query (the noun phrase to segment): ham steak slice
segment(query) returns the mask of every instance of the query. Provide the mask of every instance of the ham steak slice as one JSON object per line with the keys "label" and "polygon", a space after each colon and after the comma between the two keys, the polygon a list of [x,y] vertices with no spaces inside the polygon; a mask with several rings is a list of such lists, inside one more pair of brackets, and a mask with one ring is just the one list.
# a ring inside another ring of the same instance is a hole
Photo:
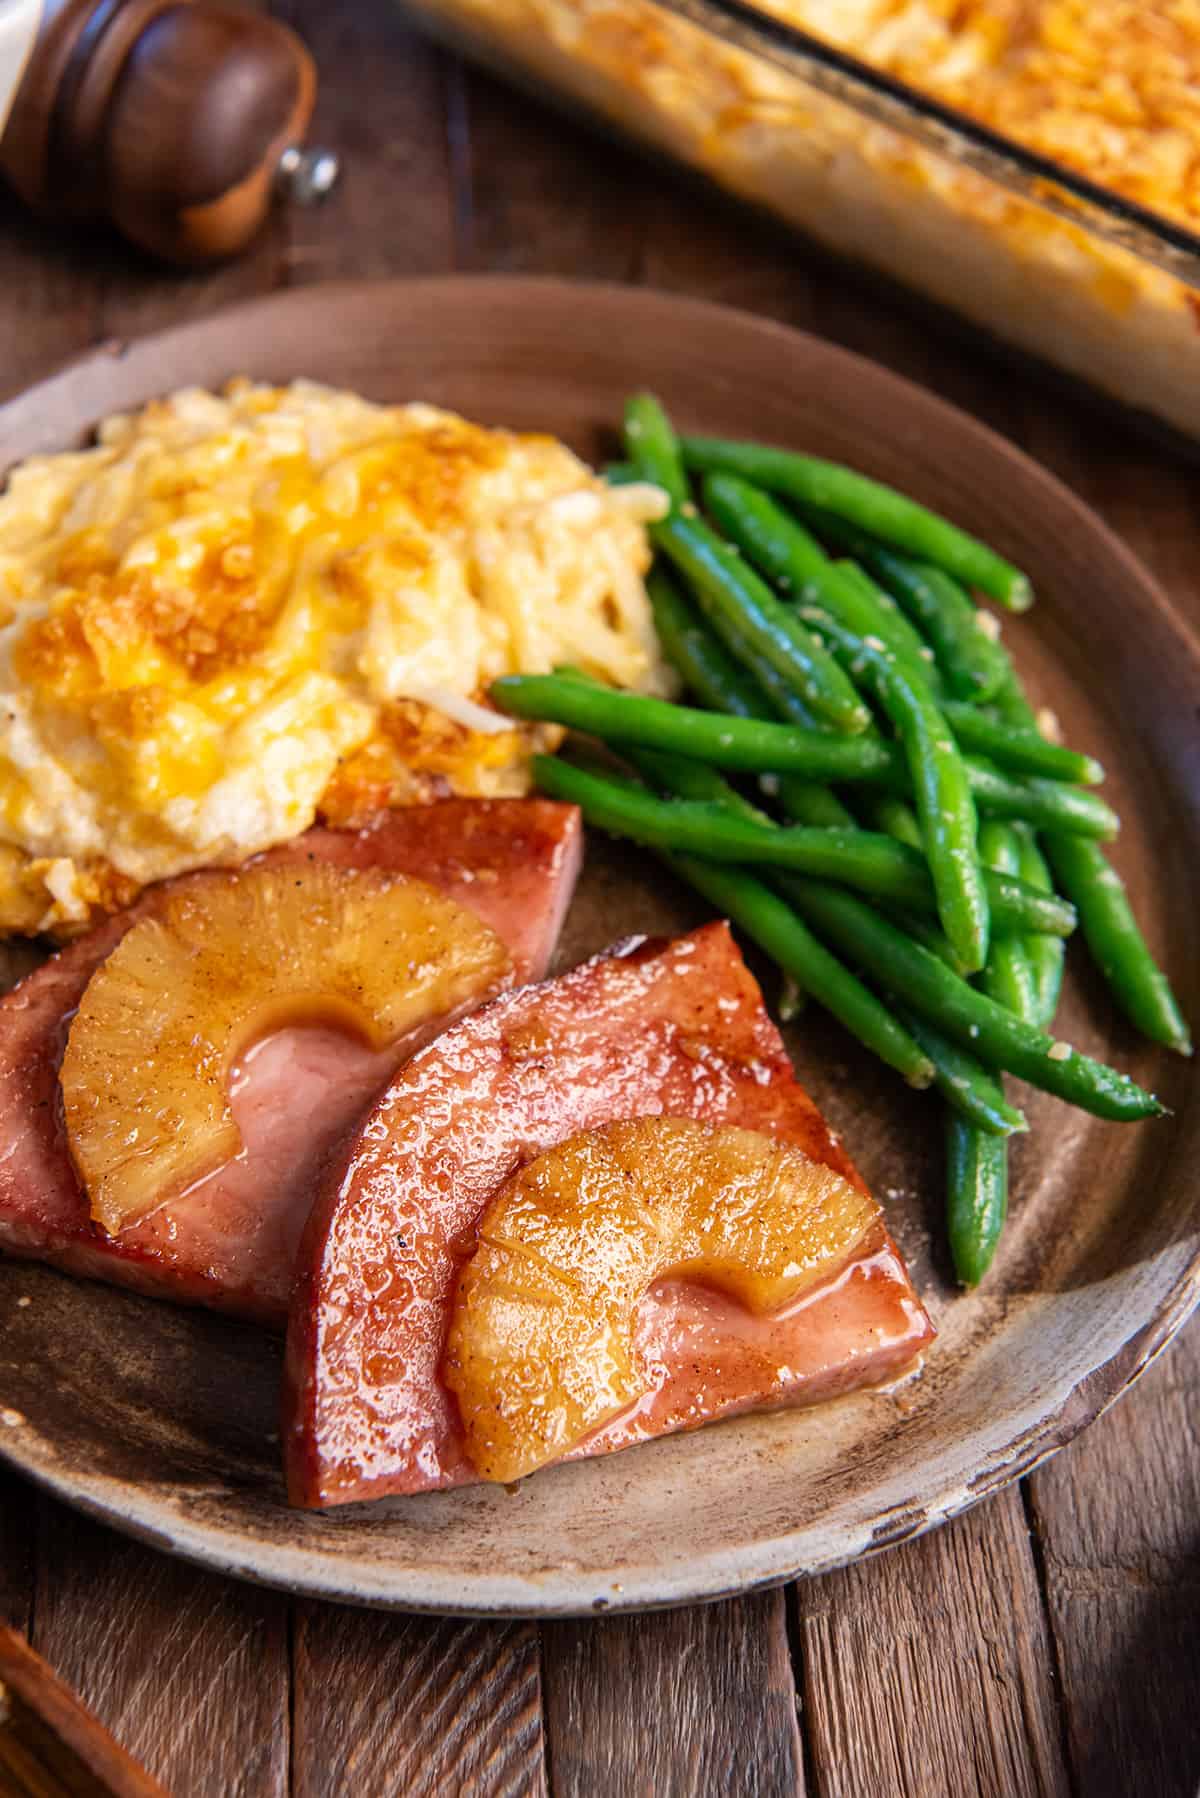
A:
{"label": "ham steak slice", "polygon": [[[109,918],[38,968],[0,1001],[0,1249],[179,1302],[203,1304],[283,1327],[296,1248],[319,1168],[345,1137],[413,1044],[401,1043],[380,1054],[335,1029],[283,1030],[251,1050],[231,1082],[232,1107],[243,1138],[242,1154],[207,1179],[112,1239],[96,1228],[67,1149],[57,1077],[69,1023],[92,974],[135,920],[152,913],[163,889],[149,888],[129,910]],[[583,834],[576,809],[545,800],[450,801],[384,814],[360,832],[317,828],[259,858],[285,867],[313,859],[359,869],[379,867],[421,878],[480,916],[508,945],[517,980],[538,979],[545,973],[579,869]],[[195,884],[220,877],[202,873],[179,878]]]}
{"label": "ham steak slice", "polygon": [[[794,1078],[788,1056],[726,926],[718,922],[671,943],[634,941],[545,984],[502,995],[410,1059],[376,1103],[312,1207],[298,1256],[288,1333],[283,1439],[290,1499],[309,1508],[449,1486],[474,1480],[456,1405],[439,1372],[460,1268],[471,1254],[481,1214],[496,1189],[519,1166],[571,1136],[615,1120],[657,1114],[739,1126],[784,1138],[866,1189],[816,1107]],[[592,1455],[750,1408],[806,1402],[893,1377],[911,1363],[934,1332],[880,1215],[843,1268],[787,1311],[757,1319],[716,1291],[664,1281],[642,1301],[635,1341],[650,1387],[636,1405],[572,1451]]]}

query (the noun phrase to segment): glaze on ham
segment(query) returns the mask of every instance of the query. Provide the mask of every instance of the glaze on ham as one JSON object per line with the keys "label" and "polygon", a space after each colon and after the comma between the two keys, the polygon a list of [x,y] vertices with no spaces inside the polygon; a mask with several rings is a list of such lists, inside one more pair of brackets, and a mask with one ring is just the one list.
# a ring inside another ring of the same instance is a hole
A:
{"label": "glaze on ham", "polygon": [[[672,943],[631,942],[549,983],[500,996],[409,1060],[382,1095],[312,1206],[301,1245],[289,1322],[283,1440],[291,1502],[314,1507],[456,1485],[477,1478],[466,1454],[459,1416],[439,1372],[459,1269],[472,1252],[479,1219],[496,1188],[522,1163],[577,1133],[617,1119],[658,1114],[740,1126],[780,1136],[863,1187],[860,1177],[801,1086],[726,925],[714,923]],[[651,1384],[643,1399],[572,1452],[592,1455],[750,1408],[805,1402],[894,1377],[912,1362],[934,1333],[881,1216],[844,1267],[786,1312],[758,1319],[716,1292],[667,1281],[652,1289],[640,1307],[636,1341]]]}
{"label": "glaze on ham", "polygon": [[[134,921],[153,912],[162,889],[151,888],[127,911],[109,918],[45,963],[0,1001],[0,1249],[49,1262],[73,1273],[114,1282],[178,1302],[204,1304],[283,1327],[297,1245],[317,1174],[415,1043],[407,1040],[377,1054],[341,1031],[314,1027],[282,1031],[253,1048],[233,1075],[230,1101],[244,1141],[241,1155],[186,1193],[111,1239],[95,1227],[69,1155],[61,1118],[58,1072],[71,1017],[92,974]],[[507,943],[518,981],[544,975],[581,865],[582,835],[577,810],[545,800],[450,801],[384,814],[363,831],[313,830],[259,859],[286,866],[312,859],[355,868],[382,867],[423,879],[482,918]],[[194,884],[220,877],[202,873],[180,878]],[[426,1041],[446,1020],[438,1020],[419,1040]]]}

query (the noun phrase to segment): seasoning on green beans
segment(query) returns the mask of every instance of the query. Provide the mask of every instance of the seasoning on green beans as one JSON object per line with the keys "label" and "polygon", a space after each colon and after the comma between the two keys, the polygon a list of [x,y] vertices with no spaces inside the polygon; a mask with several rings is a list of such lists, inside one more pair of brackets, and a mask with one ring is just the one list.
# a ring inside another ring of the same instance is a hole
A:
{"label": "seasoning on green beans", "polygon": [[666,414],[658,400],[648,392],[631,396],[625,405],[623,435],[626,454],[640,478],[661,488],[668,494],[673,506],[682,506],[689,501],[689,490],[677,438]]}
{"label": "seasoning on green beans", "polygon": [[791,599],[815,600],[859,635],[876,634],[902,657],[919,664],[923,644],[894,603],[871,586],[865,590],[827,559],[810,533],[768,495],[734,476],[715,474],[706,477],[702,489],[705,508],[723,533],[757,569]]}
{"label": "seasoning on green beans", "polygon": [[[993,941],[980,978],[980,987],[994,1001],[1020,1017],[1032,1022],[1039,1021],[1035,984],[1023,937],[1011,936]],[[999,874],[1020,875],[1020,847],[1016,833],[1009,824],[993,819],[984,821],[979,834],[979,855],[984,866]]]}
{"label": "seasoning on green beans", "polygon": [[[934,1074],[933,1064],[877,997],[835,959],[777,894],[745,871],[713,865],[696,857],[667,853],[662,859],[761,946],[803,994],[810,994],[862,1042],[915,1087],[929,1086]],[[738,817],[755,819],[762,815],[715,771],[681,757],[634,751],[633,762],[653,783],[679,795],[708,798]]]}
{"label": "seasoning on green beans", "polygon": [[663,653],[698,699],[711,708],[739,717],[794,723],[806,729],[817,729],[817,721],[794,687],[726,620],[720,637],[682,595],[666,570],[657,562],[646,582],[653,618]]}
{"label": "seasoning on green beans", "polygon": [[[1090,951],[1123,1011],[1143,1034],[1182,1054],[1192,1053],[1190,1030],[1165,973],[1158,967],[1133,914],[1121,879],[1094,838],[1099,832],[1085,833],[1052,820],[1029,818],[1042,829],[1042,842],[1058,883],[1078,909],[1082,925],[1085,905],[1089,917],[1083,932]],[[1014,673],[992,702],[1002,717],[1037,730],[1037,717]]]}
{"label": "seasoning on green beans", "polygon": [[962,585],[942,570],[907,557],[840,519],[809,511],[806,516],[821,539],[847,552],[881,584],[920,630],[952,697],[978,703],[988,700],[1012,675],[1011,659],[995,632],[995,620],[977,607]]}
{"label": "seasoning on green beans", "polygon": [[[912,789],[902,750],[873,732],[852,737],[777,722],[702,711],[650,697],[597,686],[593,691],[560,676],[504,676],[492,683],[490,695],[502,710],[519,717],[563,724],[613,742],[626,742],[688,754],[719,767],[759,773],[798,773],[810,780],[843,783],[866,781],[904,797]],[[980,814],[1030,819],[1040,827],[1109,834],[1116,818],[1098,797],[1058,782],[1025,780],[1003,774],[967,757],[968,777]]]}
{"label": "seasoning on green beans", "polygon": [[[884,1005],[821,944],[775,892],[748,873],[680,854],[665,854],[664,861],[752,938],[799,988],[831,1012],[855,1036],[916,1088],[928,1086],[935,1075],[933,1065]],[[635,751],[634,764],[655,784],[682,796],[705,796],[740,818],[761,815],[716,772],[680,757]]]}
{"label": "seasoning on green beans", "polygon": [[964,971],[945,935],[931,919],[902,906],[890,906],[888,914],[900,930],[942,961],[955,974],[962,976]]}
{"label": "seasoning on green beans", "polygon": [[1123,1011],[1144,1035],[1185,1056],[1193,1053],[1189,1028],[1165,974],[1156,964],[1134,916],[1122,880],[1097,845],[1080,837],[1050,833],[1044,838],[1047,855],[1059,883],[1077,907],[1083,935],[1094,958]]}
{"label": "seasoning on green beans", "polygon": [[828,787],[805,781],[794,775],[777,776],[777,797],[780,810],[792,823],[821,828],[852,829],[857,828],[857,821],[849,810]]}
{"label": "seasoning on green beans", "polygon": [[965,1119],[987,1133],[1003,1135],[1026,1131],[1028,1126],[1024,1115],[1006,1099],[999,1079],[974,1056],[949,1039],[926,1019],[900,1008],[896,1015],[930,1059],[936,1070],[934,1083],[943,1096]]}
{"label": "seasoning on green beans", "polygon": [[687,435],[680,440],[686,467],[701,471],[727,471],[798,502],[844,518],[875,537],[936,566],[1015,611],[1026,610],[1034,598],[1028,578],[989,547],[897,491],[838,464],[767,446]]}
{"label": "seasoning on green beans", "polygon": [[741,718],[770,719],[772,714],[759,688],[682,596],[670,575],[658,564],[651,571],[646,584],[656,633],[664,656],[697,698],[713,709]]}
{"label": "seasoning on green beans", "polygon": [[911,940],[855,894],[820,881],[789,874],[775,880],[807,921],[912,1010],[929,1019],[947,1035],[990,1065],[1007,1070],[1089,1112],[1116,1121],[1131,1121],[1163,1113],[1161,1104],[1128,1077],[1092,1059],[1011,1015],[950,971],[942,962]]}
{"label": "seasoning on green beans", "polygon": [[689,855],[669,855],[666,861],[714,906],[754,940],[773,962],[793,976],[802,990],[814,998],[884,1062],[898,1071],[912,1087],[927,1088],[934,1076],[933,1065],[885,1006],[825,948],[779,894],[743,870],[720,866]]}
{"label": "seasoning on green beans", "polygon": [[[1031,933],[1023,939],[1036,997],[1036,1021],[1044,1028],[1050,1028],[1057,1011],[1064,971],[1065,951],[1061,938],[1043,933]],[[1018,874],[1026,884],[1048,893],[1054,891],[1053,879],[1034,832],[1027,826],[1018,824],[1019,861]]]}
{"label": "seasoning on green beans", "polygon": [[860,820],[867,828],[879,831],[923,852],[923,843],[919,821],[911,806],[904,800],[887,793],[877,793],[864,790],[856,800]]}
{"label": "seasoning on green beans", "polygon": [[969,972],[982,967],[987,959],[990,925],[987,889],[977,852],[977,817],[965,766],[926,680],[905,668],[879,638],[856,638],[836,621],[807,609],[845,664],[869,684],[895,728],[903,746],[913,787],[925,856],[935,888],[940,922],[957,956]]}
{"label": "seasoning on green beans", "polygon": [[773,820],[736,789],[717,771],[703,763],[670,753],[625,748],[622,753],[651,786],[685,800],[720,806],[731,815],[767,828],[774,828]]}
{"label": "seasoning on green beans", "polygon": [[838,574],[855,588],[860,597],[871,601],[877,611],[887,622],[889,630],[858,634],[877,634],[930,685],[941,698],[943,684],[932,650],[921,639],[892,599],[858,563],[844,557],[831,564]]}
{"label": "seasoning on green beans", "polygon": [[942,709],[961,748],[988,758],[1006,769],[1086,786],[1097,785],[1104,777],[1104,770],[1100,763],[1090,756],[1049,741],[1037,730],[992,717],[974,706],[957,701],[942,701]]}
{"label": "seasoning on green beans", "polygon": [[849,736],[749,718],[722,716],[642,695],[602,688],[589,689],[580,683],[549,676],[503,676],[491,684],[490,695],[502,710],[519,717],[559,723],[613,741],[671,750],[723,767],[758,773],[797,773],[816,780],[890,779],[905,784],[903,756],[878,736]]}
{"label": "seasoning on green beans", "polygon": [[[1007,1152],[998,1153],[994,1137],[987,1141],[975,1121],[960,1116],[948,1118],[946,1125],[946,1208],[948,1231],[956,1272],[963,1284],[976,1285],[988,1269],[996,1251],[1007,1208]],[[981,983],[986,993],[1024,1022],[1044,1029],[1052,1019],[1057,993],[1046,1011],[1047,996],[1039,989],[1031,949],[1047,939],[1033,935],[993,943]],[[1034,839],[1029,829],[992,822],[981,830],[981,855],[996,870],[1020,873],[1025,868],[1036,874],[1039,888],[1049,884],[1044,864],[1037,870],[1024,852]]]}
{"label": "seasoning on green beans", "polygon": [[1006,1217],[1008,1200],[1008,1145],[1005,1137],[981,1131],[953,1109],[947,1108],[945,1123],[946,1218],[951,1255],[957,1279],[968,1288],[979,1284],[993,1260]]}
{"label": "seasoning on green beans", "polygon": [[[935,909],[934,887],[922,858],[904,845],[879,834],[857,830],[765,824],[702,799],[665,801],[633,790],[556,758],[538,755],[532,762],[538,786],[550,796],[578,804],[589,822],[657,850],[694,853],[721,863],[737,862],[807,872],[921,909]],[[1018,879],[987,873],[987,896],[999,927],[1010,933],[1070,927],[1071,911],[1054,898],[1025,888]]]}
{"label": "seasoning on green beans", "polygon": [[679,511],[651,527],[651,539],[684,576],[706,615],[723,636],[725,626],[736,631],[753,650],[794,686],[806,705],[840,732],[862,732],[870,723],[870,714],[853,687],[820,642],[739,555],[702,520]]}
{"label": "seasoning on green beans", "polygon": [[965,760],[973,796],[980,815],[1030,823],[1037,828],[1109,841],[1117,835],[1121,824],[1116,813],[1099,795],[1064,782],[1035,776],[1017,776],[1002,772],[984,759],[968,755]]}

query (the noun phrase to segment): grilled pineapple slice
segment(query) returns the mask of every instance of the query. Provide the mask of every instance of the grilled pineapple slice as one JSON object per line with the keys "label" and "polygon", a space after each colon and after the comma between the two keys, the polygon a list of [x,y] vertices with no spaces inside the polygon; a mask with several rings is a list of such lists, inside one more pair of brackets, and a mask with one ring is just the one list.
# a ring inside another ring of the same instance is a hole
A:
{"label": "grilled pineapple slice", "polygon": [[297,866],[253,866],[226,874],[200,874],[165,891],[159,910],[135,923],[91,978],[71,1027],[60,1075],[69,1147],[98,1223],[112,1235],[227,1162],[242,1146],[227,1094],[231,1067],[252,1042],[288,1024],[333,1021],[379,1049],[504,984],[512,966],[504,943],[481,919],[421,881],[381,870],[355,870],[314,863]]}
{"label": "grilled pineapple slice", "polygon": [[841,1265],[878,1215],[872,1199],[831,1169],[794,1147],[755,1132],[679,1119],[652,1118],[617,1123],[574,1137],[523,1167],[496,1193],[482,1218],[477,1246],[460,1279],[444,1363],[445,1380],[458,1399],[469,1455],[483,1478],[509,1482],[560,1456],[635,1400],[646,1386],[633,1349],[637,1304],[652,1283],[666,1277],[693,1280],[728,1291],[754,1313],[774,1312]]}

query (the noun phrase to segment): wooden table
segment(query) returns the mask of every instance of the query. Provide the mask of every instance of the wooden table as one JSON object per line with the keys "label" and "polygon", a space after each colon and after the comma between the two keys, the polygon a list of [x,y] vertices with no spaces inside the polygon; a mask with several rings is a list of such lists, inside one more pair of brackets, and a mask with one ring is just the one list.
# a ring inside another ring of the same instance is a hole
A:
{"label": "wooden table", "polygon": [[[6,1475],[0,1476],[0,1616],[19,1625],[111,1728],[181,1798],[417,1794],[822,1794],[967,1798],[967,1794],[1196,1795],[1200,1772],[1200,1323],[1194,1323],[1129,1398],[1049,1465],[948,1527],[850,1570],[742,1601],[642,1618],[509,1626],[351,1612],[225,1582],[116,1537]],[[141,332],[271,288],[347,276],[511,269],[655,284],[761,311],[865,352],[945,394],[1030,449],[1102,512],[1200,624],[1200,479],[1091,411],[1014,377],[805,248],[521,100],[413,35],[386,0],[284,0],[274,9],[309,37],[322,71],[319,131],[345,155],[345,187],[326,210],[281,218],[250,256],[215,275],[184,280],[157,272],[104,241],[64,243],[4,205],[0,213],[0,386],[9,391],[97,338]]]}

